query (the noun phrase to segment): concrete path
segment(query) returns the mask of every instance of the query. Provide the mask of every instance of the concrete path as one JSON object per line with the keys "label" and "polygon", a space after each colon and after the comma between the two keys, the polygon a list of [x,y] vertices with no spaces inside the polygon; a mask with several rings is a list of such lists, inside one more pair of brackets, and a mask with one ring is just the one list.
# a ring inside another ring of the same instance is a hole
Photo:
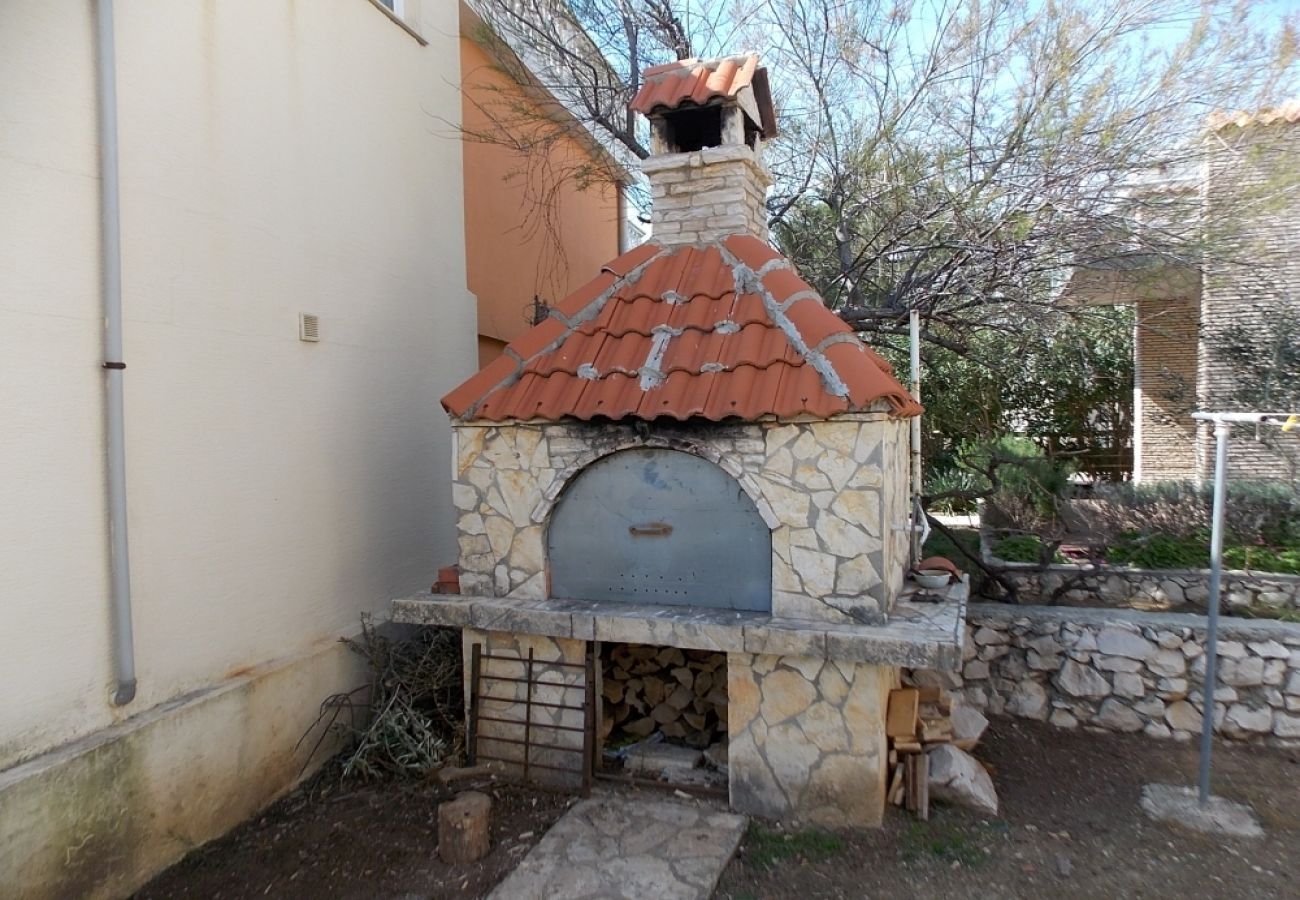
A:
{"label": "concrete path", "polygon": [[597,900],[646,900],[708,900],[723,870],[736,849],[747,825],[745,817],[689,804],[617,794],[594,796],[575,805],[555,824],[512,873],[490,894],[490,900]]}

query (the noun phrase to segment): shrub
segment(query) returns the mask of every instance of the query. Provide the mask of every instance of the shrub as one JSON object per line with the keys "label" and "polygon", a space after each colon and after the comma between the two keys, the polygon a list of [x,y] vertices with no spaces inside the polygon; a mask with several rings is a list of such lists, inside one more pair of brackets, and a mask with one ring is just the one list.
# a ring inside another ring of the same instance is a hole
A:
{"label": "shrub", "polygon": [[[1207,535],[1211,526],[1213,487],[1189,482],[1167,481],[1140,485],[1126,484],[1098,485],[1095,501],[1081,514],[1090,529],[1112,539],[1127,532],[1149,535],[1159,534],[1189,538]],[[1281,548],[1300,542],[1300,496],[1294,488],[1280,482],[1240,481],[1228,485],[1224,515],[1226,543]]]}
{"label": "shrub", "polygon": [[1208,539],[1203,536],[1184,536],[1164,534],[1144,535],[1128,531],[1108,552],[1108,561],[1149,569],[1205,568],[1209,562]]}
{"label": "shrub", "polygon": [[958,465],[975,479],[976,484],[986,491],[986,502],[995,519],[999,518],[1021,530],[1038,530],[1058,523],[1061,501],[1069,495],[1071,470],[1068,464],[1048,457],[1033,441],[1022,437],[1006,435],[993,440],[963,444],[958,453]]}
{"label": "shrub", "polygon": [[1053,550],[1050,559],[1046,558],[1048,554],[1048,545],[1035,535],[1010,535],[1002,538],[995,543],[992,549],[993,555],[999,559],[1010,562],[1036,563],[1047,562],[1063,562],[1064,560],[1060,553]]}
{"label": "shrub", "polygon": [[[1130,532],[1122,535],[1108,553],[1108,561],[1148,569],[1206,568],[1210,565],[1209,534],[1204,532],[1189,536],[1145,535]],[[1225,546],[1223,552],[1224,567],[1230,569],[1246,569],[1263,572],[1287,574],[1300,574],[1300,547],[1294,546],[1279,550],[1261,546],[1232,543]]]}
{"label": "shrub", "polygon": [[[927,497],[936,497],[928,503],[930,511],[949,514],[968,514],[976,512],[977,504],[974,498],[980,491],[980,482],[975,472],[953,466],[927,472],[924,493]],[[938,495],[959,493],[969,496],[936,496]]]}

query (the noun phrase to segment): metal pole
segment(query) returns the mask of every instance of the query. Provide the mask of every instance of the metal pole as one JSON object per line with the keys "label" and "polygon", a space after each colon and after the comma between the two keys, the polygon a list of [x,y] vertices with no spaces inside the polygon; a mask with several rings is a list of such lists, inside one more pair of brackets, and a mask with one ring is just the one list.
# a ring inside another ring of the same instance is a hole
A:
{"label": "metal pole", "polygon": [[1206,661],[1203,687],[1202,724],[1199,781],[1199,802],[1202,807],[1207,805],[1210,794],[1210,775],[1215,704],[1217,645],[1217,631],[1220,603],[1227,450],[1230,425],[1221,419],[1214,419],[1216,446],[1210,563],[1211,568],[1207,615]]}
{"label": "metal pole", "polygon": [[[919,517],[921,510],[920,499],[922,492],[921,416],[913,416],[910,423],[911,431],[911,471],[913,516]],[[920,364],[920,325],[919,310],[911,309],[909,316],[910,348],[910,391],[914,400],[920,402],[921,369]],[[915,564],[920,561],[922,549],[920,536],[921,532],[921,521],[914,521],[910,538],[911,562]]]}

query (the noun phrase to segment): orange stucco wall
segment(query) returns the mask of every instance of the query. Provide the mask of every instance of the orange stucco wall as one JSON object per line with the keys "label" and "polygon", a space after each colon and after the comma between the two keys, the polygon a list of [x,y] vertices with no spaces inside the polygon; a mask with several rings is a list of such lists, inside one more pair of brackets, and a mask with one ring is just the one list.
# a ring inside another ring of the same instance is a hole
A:
{"label": "orange stucco wall", "polygon": [[480,366],[496,358],[505,344],[529,328],[529,311],[535,294],[552,304],[599,273],[600,266],[617,255],[619,247],[618,194],[616,185],[608,181],[589,183],[582,187],[565,175],[591,163],[590,153],[575,140],[563,139],[541,151],[522,152],[513,147],[472,139],[472,135],[490,132],[509,116],[511,121],[527,120],[514,104],[523,102],[508,77],[495,68],[491,57],[474,40],[462,36],[460,43],[463,102],[465,207],[468,288],[477,296]]}

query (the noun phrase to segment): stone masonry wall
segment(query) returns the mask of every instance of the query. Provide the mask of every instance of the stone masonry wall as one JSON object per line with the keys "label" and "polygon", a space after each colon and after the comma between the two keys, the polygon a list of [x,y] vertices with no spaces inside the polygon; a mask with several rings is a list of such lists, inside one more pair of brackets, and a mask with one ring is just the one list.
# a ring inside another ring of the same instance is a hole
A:
{"label": "stone masonry wall", "polygon": [[[1116,566],[1094,566],[1087,568],[1063,564],[1044,567],[1001,562],[1003,577],[1015,584],[1019,601],[1026,604],[1126,608],[1162,612],[1188,604],[1205,610],[1209,594],[1209,570],[1147,570]],[[1225,571],[1222,582],[1222,595],[1227,611],[1300,609],[1300,576]]]}
{"label": "stone masonry wall", "polygon": [[720,465],[754,501],[773,537],[773,615],[792,618],[836,622],[881,622],[900,591],[906,560],[906,422],[871,413],[818,422],[635,426],[618,424],[562,423],[458,426],[457,474],[452,491],[459,517],[461,591],[469,595],[542,599],[547,595],[545,532],[550,512],[568,482],[599,457],[631,447],[664,447],[693,453]]}
{"label": "stone masonry wall", "polygon": [[1196,478],[1196,423],[1191,417],[1197,382],[1197,352],[1199,328],[1199,296],[1183,299],[1138,299],[1135,341],[1135,378],[1137,389],[1135,417],[1140,433],[1136,441],[1135,480],[1144,481],[1172,480],[1192,480]]}
{"label": "stone masonry wall", "polygon": [[790,818],[830,827],[879,825],[884,814],[887,771],[885,719],[889,691],[897,684],[897,670],[887,667],[810,658],[728,653],[728,705],[730,796],[732,809],[771,818]]}
{"label": "stone masonry wall", "polygon": [[[971,705],[993,714],[1006,714],[1048,722],[1063,728],[1087,727],[1120,732],[1143,732],[1151,737],[1191,740],[1201,727],[1206,619],[1196,615],[980,604],[969,607],[962,673],[913,672],[913,679],[934,681],[959,691]],[[1213,714],[1217,734],[1228,739],[1294,741],[1300,738],[1300,624],[1263,620],[1242,621],[1220,620],[1219,669]]]}
{"label": "stone masonry wall", "polygon": [[693,152],[653,156],[641,162],[642,168],[650,184],[652,201],[651,219],[654,241],[665,246],[696,243],[736,234],[750,234],[766,241],[768,237],[766,192],[772,180],[761,160],[761,147],[753,149],[742,144],[738,146],[720,146]]}
{"label": "stone masonry wall", "polygon": [[[1248,366],[1232,365],[1213,350],[1217,334],[1230,325],[1256,333],[1261,349],[1268,345],[1262,334],[1274,323],[1284,304],[1300,304],[1294,285],[1300,284],[1300,193],[1296,189],[1296,174],[1300,169],[1300,124],[1279,122],[1268,126],[1226,127],[1206,136],[1214,148],[1207,161],[1204,217],[1208,247],[1203,268],[1202,338],[1198,362],[1201,374],[1199,389],[1201,408],[1222,409],[1235,407],[1231,400],[1242,380],[1254,377]],[[1300,441],[1278,442],[1290,452],[1279,452],[1256,440],[1253,427],[1234,428],[1228,467],[1233,478],[1300,478]],[[1210,427],[1201,427],[1198,461],[1202,478],[1212,477],[1213,441]]]}

